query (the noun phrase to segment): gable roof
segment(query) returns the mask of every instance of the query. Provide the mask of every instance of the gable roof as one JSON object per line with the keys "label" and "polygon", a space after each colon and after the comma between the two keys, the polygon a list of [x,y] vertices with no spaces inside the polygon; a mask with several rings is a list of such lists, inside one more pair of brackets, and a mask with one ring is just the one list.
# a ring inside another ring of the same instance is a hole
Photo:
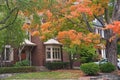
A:
{"label": "gable roof", "polygon": [[52,44],[63,45],[61,43],[54,39],[50,39],[47,41],[43,43],[46,44]]}

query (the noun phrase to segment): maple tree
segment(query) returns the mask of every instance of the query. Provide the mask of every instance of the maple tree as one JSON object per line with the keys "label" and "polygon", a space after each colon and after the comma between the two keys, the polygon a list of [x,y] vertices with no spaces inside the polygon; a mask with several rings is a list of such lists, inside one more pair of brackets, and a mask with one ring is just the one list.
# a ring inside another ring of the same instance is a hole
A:
{"label": "maple tree", "polygon": [[[93,27],[91,27],[90,21],[91,21],[96,18],[102,25],[104,29],[106,26],[106,24],[112,24],[112,22],[115,24],[114,28],[112,27],[106,27],[111,29],[115,32],[111,32],[111,30],[105,30],[107,37],[105,38],[106,42],[106,51],[108,60],[114,64],[115,65],[116,65],[117,55],[116,55],[117,53],[116,48],[117,50],[116,43],[117,39],[115,35],[119,32],[119,27],[115,27],[118,26],[119,26],[119,24],[113,21],[115,21],[119,20],[119,12],[116,12],[120,9],[118,8],[117,7],[117,11],[115,6],[119,6],[120,2],[120,0],[113,1],[105,0],[104,1],[98,0],[67,0],[69,1],[60,2],[56,5],[54,7],[50,8],[45,11],[42,12],[42,14],[45,14],[43,18],[45,19],[45,23],[41,24],[43,25],[47,22],[51,23],[45,27],[47,28],[42,30],[44,30],[44,32],[40,31],[43,29],[39,30],[39,32],[42,40],[43,38],[44,40],[50,38],[50,37],[53,38],[57,36],[62,38],[67,37],[64,35],[68,35],[67,36],[72,44],[79,44],[82,42],[80,41],[86,42],[88,41],[94,43],[91,41],[92,40],[85,37],[83,37],[88,35],[85,32],[83,36],[78,36],[80,37],[79,39],[77,35],[79,32],[81,28],[83,28],[91,32],[94,32]],[[65,22],[69,22],[73,24],[73,26],[72,27],[68,27],[71,25],[68,25]],[[103,16],[104,15],[103,19],[99,18],[99,16]],[[69,36],[69,31],[75,31],[71,33]],[[60,41],[66,42],[63,39],[62,41],[59,37]],[[76,39],[73,41],[71,41],[74,37]],[[98,43],[99,43],[99,40],[94,41]],[[71,39],[70,35],[73,35]],[[75,27],[79,27],[80,29],[79,29]],[[74,32],[78,32],[76,33],[74,35]],[[67,25],[65,26],[64,26],[65,24]],[[110,26],[112,25],[107,25]],[[68,41],[67,39],[66,41]],[[114,5],[115,4],[117,5]],[[110,18],[111,17],[113,18]],[[65,27],[67,28],[64,28]]]}
{"label": "maple tree", "polygon": [[[96,35],[96,38],[95,40],[93,35],[95,35],[93,28],[90,23],[90,22],[96,18],[102,25],[104,29],[106,26],[106,24],[108,24],[112,23],[110,18],[112,15],[112,18],[113,22],[114,20],[118,20],[118,17],[114,14],[117,13],[118,15],[120,14],[116,12],[115,11],[116,7],[113,6],[117,6],[112,4],[116,3],[119,4],[119,0],[115,1],[103,0],[105,1],[95,0],[71,0],[65,1],[67,0],[58,1],[60,0],[55,0],[56,2],[55,4],[51,4],[54,6],[48,7],[50,8],[44,7],[43,10],[35,9],[38,14],[41,18],[42,23],[32,24],[34,23],[34,19],[31,20],[32,23],[28,26],[30,27],[25,29],[29,29],[33,35],[39,35],[41,39],[46,40],[50,38],[54,38],[57,37],[59,41],[60,41],[65,44],[67,44],[69,40],[69,45],[73,45],[75,44],[79,45],[84,42],[84,43],[91,44],[91,43],[96,45],[96,44],[100,43],[100,37],[99,39]],[[113,37],[114,33],[109,30],[106,30],[107,37],[105,38],[106,40],[106,47],[107,57],[109,61],[116,65],[116,40],[117,42],[116,37]],[[44,3],[49,4],[49,0],[45,0],[42,2],[46,2]],[[105,16],[102,20],[98,17],[104,15]],[[109,12],[110,11],[109,8],[114,13],[111,15]],[[80,32],[80,31],[84,29],[89,31],[86,31]],[[73,24],[72,26],[68,25],[69,23]],[[90,34],[88,34],[90,30],[92,33]],[[113,31],[117,29],[115,28],[111,28],[114,29]],[[110,55],[112,54],[113,56],[111,57]],[[34,30],[30,30],[34,28]],[[110,49],[114,47],[114,49]],[[37,2],[36,0],[35,2]],[[110,28],[109,26],[108,28]],[[34,26],[36,27],[33,27]],[[73,40],[74,39],[76,40]]]}
{"label": "maple tree", "polygon": [[[24,19],[25,18],[26,19],[27,17],[27,20],[23,26],[23,28],[21,29],[28,30],[33,36],[37,35],[38,36],[39,35],[41,40],[46,40],[48,39],[57,37],[62,43],[67,44],[68,39],[70,41],[69,45],[79,45],[84,42],[86,44],[92,44],[96,45],[96,44],[100,43],[100,41],[98,37],[93,31],[94,31],[92,26],[91,23],[95,18],[101,23],[103,28],[102,29],[104,28],[107,36],[105,39],[106,41],[106,47],[107,57],[109,61],[116,65],[117,60],[116,57],[116,48],[117,50],[116,46],[117,42],[116,33],[119,33],[119,22],[113,22],[119,20],[119,7],[115,7],[118,6],[120,6],[120,0],[96,0],[52,0],[23,0],[25,1],[19,0],[15,0],[13,3],[13,5],[9,5],[13,7],[12,8],[8,6],[8,10],[10,11],[14,11],[14,6],[15,8],[15,13],[18,12],[19,16]],[[98,17],[102,16],[104,15],[103,19],[102,19]],[[1,29],[6,28],[6,26],[4,26],[0,28]],[[108,29],[105,28],[107,24],[111,24],[107,26]],[[9,0],[4,0],[7,1],[6,3],[8,3],[8,1]],[[28,5],[26,7],[26,4],[30,4]],[[15,7],[16,5],[17,7],[17,8]],[[112,28],[113,32],[111,30]],[[72,40],[75,39],[74,41]],[[114,29],[113,27],[114,25]]]}

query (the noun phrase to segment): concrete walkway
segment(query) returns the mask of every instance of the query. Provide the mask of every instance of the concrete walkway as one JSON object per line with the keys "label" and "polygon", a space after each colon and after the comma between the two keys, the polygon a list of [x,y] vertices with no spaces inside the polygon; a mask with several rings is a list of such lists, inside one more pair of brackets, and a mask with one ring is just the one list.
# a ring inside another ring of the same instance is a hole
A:
{"label": "concrete walkway", "polygon": [[16,74],[16,73],[11,74],[10,72],[10,74],[8,73],[6,74],[0,74],[0,80],[5,78],[10,77]]}

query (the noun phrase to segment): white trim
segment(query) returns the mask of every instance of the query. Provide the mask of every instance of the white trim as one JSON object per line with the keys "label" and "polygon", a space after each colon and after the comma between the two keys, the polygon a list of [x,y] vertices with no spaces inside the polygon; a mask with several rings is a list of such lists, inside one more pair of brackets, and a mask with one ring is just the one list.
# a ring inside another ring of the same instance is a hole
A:
{"label": "white trim", "polygon": [[[46,57],[46,61],[61,61],[62,60],[61,57],[61,48],[60,47],[62,46],[58,45],[56,46],[54,45],[52,46],[46,46]],[[50,52],[50,58],[47,58],[48,56],[47,57],[47,52]],[[54,58],[53,55],[53,51],[54,53]],[[50,50],[47,49],[50,48]],[[59,48],[59,53],[58,51]],[[54,52],[53,50],[54,48]]]}
{"label": "white trim", "polygon": [[101,49],[101,55],[103,59],[106,59],[106,54],[105,49]]}
{"label": "white trim", "polygon": [[[14,57],[13,56],[13,47],[12,49],[10,45],[5,45],[4,54],[4,60],[2,61],[6,62],[10,62],[13,61]],[[6,48],[7,50],[7,48],[10,50],[8,54]],[[7,55],[9,55],[9,60],[7,60]]]}

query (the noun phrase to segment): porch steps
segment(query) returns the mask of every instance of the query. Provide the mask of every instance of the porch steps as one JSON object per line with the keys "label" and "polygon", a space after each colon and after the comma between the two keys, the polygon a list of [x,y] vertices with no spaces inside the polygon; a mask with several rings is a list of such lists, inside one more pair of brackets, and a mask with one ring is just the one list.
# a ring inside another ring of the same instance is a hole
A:
{"label": "porch steps", "polygon": [[44,66],[36,66],[36,70],[39,71],[44,71],[42,72],[46,71],[50,71]]}

